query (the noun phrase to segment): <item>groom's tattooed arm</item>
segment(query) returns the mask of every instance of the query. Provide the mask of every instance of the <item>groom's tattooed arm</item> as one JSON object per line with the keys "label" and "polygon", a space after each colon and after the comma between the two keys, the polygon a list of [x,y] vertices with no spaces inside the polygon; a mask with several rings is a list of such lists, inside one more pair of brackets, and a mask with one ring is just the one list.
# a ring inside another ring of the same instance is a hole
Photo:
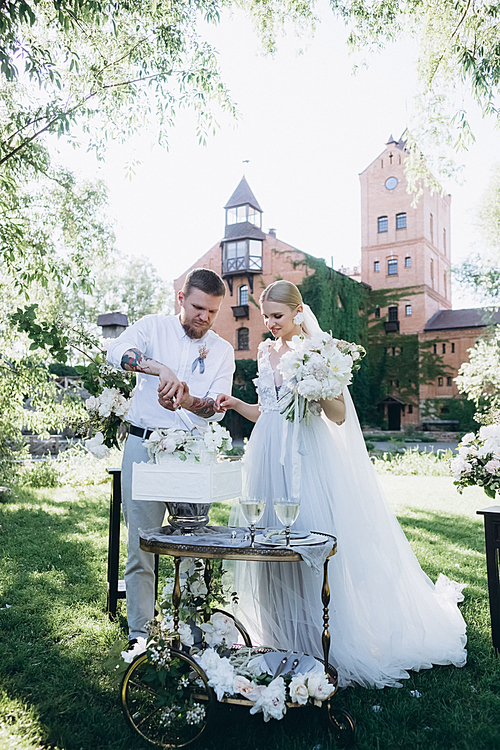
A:
{"label": "groom's tattooed arm", "polygon": [[159,380],[158,392],[160,397],[169,401],[170,405],[165,407],[174,410],[179,407],[184,394],[184,386],[172,370],[167,366],[149,357],[139,350],[135,348],[131,348],[124,353],[121,360],[121,365],[124,370],[139,372],[150,375],[158,376]]}
{"label": "groom's tattooed arm", "polygon": [[193,403],[189,409],[192,413],[200,417],[204,418],[208,418],[212,416],[216,412],[215,403],[212,398],[199,398],[193,397]]}
{"label": "groom's tattooed arm", "polygon": [[133,348],[126,351],[123,355],[121,361],[121,365],[124,370],[140,372],[153,375],[157,375],[160,367],[160,363],[153,359],[145,355],[138,349]]}

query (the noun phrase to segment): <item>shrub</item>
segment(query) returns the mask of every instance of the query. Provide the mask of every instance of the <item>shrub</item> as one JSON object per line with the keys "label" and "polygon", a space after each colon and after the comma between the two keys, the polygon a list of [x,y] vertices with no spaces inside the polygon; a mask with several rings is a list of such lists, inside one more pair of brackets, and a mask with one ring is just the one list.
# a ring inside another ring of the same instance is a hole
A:
{"label": "shrub", "polygon": [[382,457],[371,457],[377,473],[383,474],[408,475],[435,476],[450,476],[450,460],[453,455],[451,450],[444,451],[439,449],[436,453],[420,451],[416,448],[412,449],[408,449],[403,452],[393,453],[384,453]]}

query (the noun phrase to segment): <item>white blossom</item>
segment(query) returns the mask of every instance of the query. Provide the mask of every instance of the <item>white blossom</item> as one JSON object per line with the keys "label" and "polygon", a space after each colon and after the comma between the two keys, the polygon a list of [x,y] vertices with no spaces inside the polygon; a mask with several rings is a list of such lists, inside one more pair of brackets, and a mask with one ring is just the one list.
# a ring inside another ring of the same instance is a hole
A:
{"label": "white blossom", "polygon": [[235,672],[233,667],[228,658],[219,656],[213,649],[209,648],[204,650],[201,657],[195,657],[201,667],[207,675],[208,683],[215,691],[218,700],[222,700],[224,694],[234,695],[234,682]]}
{"label": "white blossom", "polygon": [[294,674],[289,685],[289,693],[291,702],[296,703],[300,705],[304,705],[308,702],[309,696],[308,688],[305,682],[305,676],[300,674]]}
{"label": "white blossom", "polygon": [[109,452],[109,448],[104,444],[104,438],[102,432],[98,432],[94,437],[85,441],[85,446],[89,452],[99,458],[103,458],[107,456]]}
{"label": "white blossom", "polygon": [[213,614],[208,623],[205,623],[200,626],[205,634],[205,640],[209,646],[217,646],[224,642],[226,647],[231,648],[237,642],[239,635],[232,618],[218,612]]}
{"label": "white blossom", "polygon": [[286,712],[286,697],[285,684],[282,677],[278,677],[271,682],[267,687],[263,689],[254,704],[250,710],[251,714],[262,712],[264,720],[266,723],[272,718],[279,720],[283,717]]}
{"label": "white blossom", "polygon": [[335,690],[335,688],[329,681],[325,673],[321,673],[317,672],[307,677],[306,682],[309,694],[309,696],[313,699],[315,706],[321,706],[322,702],[331,696]]}

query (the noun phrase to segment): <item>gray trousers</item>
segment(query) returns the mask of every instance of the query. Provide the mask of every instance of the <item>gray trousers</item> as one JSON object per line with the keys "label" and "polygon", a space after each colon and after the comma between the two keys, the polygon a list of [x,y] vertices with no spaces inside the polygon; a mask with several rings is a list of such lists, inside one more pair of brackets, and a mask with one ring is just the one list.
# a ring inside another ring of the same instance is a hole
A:
{"label": "gray trousers", "polygon": [[142,439],[129,434],[125,445],[121,471],[122,501],[123,512],[127,531],[127,560],[125,574],[127,616],[130,639],[147,636],[146,624],[155,617],[155,605],[154,554],[140,550],[138,529],[149,529],[163,525],[166,507],[166,502],[143,501],[135,501],[131,499],[132,481],[132,463],[149,462],[149,455]]}

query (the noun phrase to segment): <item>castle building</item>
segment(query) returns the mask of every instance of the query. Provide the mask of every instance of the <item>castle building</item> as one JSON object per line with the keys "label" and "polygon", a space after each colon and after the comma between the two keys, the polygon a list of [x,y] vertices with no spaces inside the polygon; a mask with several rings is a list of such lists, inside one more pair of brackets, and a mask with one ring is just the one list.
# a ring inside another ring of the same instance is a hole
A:
{"label": "castle building", "polygon": [[228,290],[213,330],[233,345],[236,359],[256,359],[258,346],[267,330],[264,325],[260,311],[259,298],[263,289],[278,278],[285,278],[296,284],[302,283],[304,271],[300,263],[305,256],[301,251],[277,238],[275,229],[269,229],[266,234],[262,229],[262,210],[244,176],[225,206],[225,229],[223,238],[203,255],[174,282],[175,296],[177,305],[177,293],[182,287],[187,274],[196,267],[208,268],[220,274],[227,284]]}
{"label": "castle building", "polygon": [[415,206],[413,196],[408,193],[405,173],[406,145],[403,137],[397,142],[391,135],[383,152],[360,174],[362,231],[361,258],[361,280],[371,286],[372,309],[370,316],[371,343],[382,345],[385,337],[388,356],[400,356],[408,336],[418,336],[418,361],[414,364],[421,369],[417,392],[407,399],[401,392],[402,382],[395,376],[388,384],[388,395],[383,404],[388,429],[398,429],[409,424],[433,427],[454,428],[457,421],[451,418],[451,404],[459,395],[455,380],[459,368],[468,358],[467,350],[472,347],[485,326],[496,320],[480,309],[453,310],[451,300],[451,241],[450,224],[451,196],[431,191],[426,185]]}
{"label": "castle building", "polygon": [[[371,369],[370,386],[363,384],[364,396],[370,390],[371,408],[364,411],[393,431],[411,425],[431,429],[458,429],[465,401],[459,394],[454,380],[460,367],[468,358],[467,350],[473,346],[486,325],[500,321],[500,313],[487,317],[482,309],[453,310],[451,298],[451,240],[450,225],[451,197],[425,187],[417,203],[408,192],[405,174],[406,146],[402,137],[398,142],[391,136],[382,153],[360,174],[361,194],[361,262],[350,268],[328,269],[322,260],[311,263],[311,256],[277,238],[275,229],[262,230],[263,212],[244,175],[225,207],[224,236],[174,282],[176,297],[188,273],[195,267],[209,268],[220,274],[227,284],[227,293],[213,329],[233,345],[237,362],[236,385],[243,379],[237,365],[256,359],[258,345],[268,333],[263,323],[259,305],[260,292],[273,281],[284,278],[300,286],[323,327],[341,338],[356,339],[368,348],[367,362]],[[363,340],[360,318],[364,318],[368,339]],[[314,288],[312,275],[323,274]]]}

